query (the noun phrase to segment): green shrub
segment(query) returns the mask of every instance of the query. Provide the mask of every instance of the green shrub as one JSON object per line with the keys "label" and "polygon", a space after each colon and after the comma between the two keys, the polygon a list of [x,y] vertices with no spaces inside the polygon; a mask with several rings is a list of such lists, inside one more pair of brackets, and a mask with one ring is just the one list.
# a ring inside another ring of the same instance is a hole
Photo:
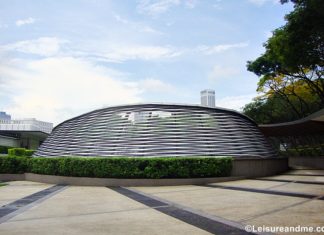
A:
{"label": "green shrub", "polygon": [[37,150],[33,150],[27,149],[26,148],[24,156],[31,157],[36,151]]}
{"label": "green shrub", "polygon": [[12,157],[8,156],[10,157],[1,157],[0,160],[0,173],[11,174],[17,174],[24,173],[28,171],[28,159],[24,157]]}
{"label": "green shrub", "polygon": [[23,148],[10,148],[12,149],[8,149],[8,155],[11,156],[24,156],[29,157],[33,155],[35,151],[36,150],[31,150]]}
{"label": "green shrub", "polygon": [[28,171],[28,172],[38,174],[54,175],[58,175],[59,162],[58,159],[50,158],[29,158]]}
{"label": "green shrub", "polygon": [[311,156],[320,156],[324,155],[324,152],[322,147],[312,147],[302,146],[304,147],[300,147],[292,149],[288,149],[285,151],[280,151],[280,155],[285,156]]}
{"label": "green shrub", "polygon": [[26,149],[24,148],[12,148],[8,150],[8,155],[11,156],[25,156],[25,153]]}
{"label": "green shrub", "polygon": [[33,158],[11,157],[0,159],[1,168],[0,173],[15,173],[29,172],[39,174],[84,177],[115,178],[177,178],[214,177],[229,176],[232,166],[232,158],[207,158],[203,157],[187,158],[182,157],[166,158],[76,158],[72,157],[50,158]]}

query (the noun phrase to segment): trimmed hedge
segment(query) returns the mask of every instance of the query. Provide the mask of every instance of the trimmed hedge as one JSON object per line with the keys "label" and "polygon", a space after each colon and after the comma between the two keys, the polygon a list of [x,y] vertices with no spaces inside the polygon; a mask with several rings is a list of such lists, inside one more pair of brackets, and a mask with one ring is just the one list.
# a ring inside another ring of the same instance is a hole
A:
{"label": "trimmed hedge", "polygon": [[25,151],[25,155],[23,156],[31,157],[36,151],[37,150],[33,150],[27,149]]}
{"label": "trimmed hedge", "polygon": [[320,147],[308,147],[293,149],[289,149],[285,151],[280,151],[280,155],[285,156],[323,156],[324,154],[324,146]]}
{"label": "trimmed hedge", "polygon": [[11,156],[25,156],[25,150],[27,149],[23,148],[12,148],[8,150],[8,155]]}
{"label": "trimmed hedge", "polygon": [[24,156],[28,157],[33,155],[35,151],[36,150],[31,150],[23,148],[10,148],[12,149],[8,149],[8,155],[11,156]]}
{"label": "trimmed hedge", "polygon": [[16,156],[17,157],[13,157],[7,156],[9,157],[0,157],[0,173],[11,174],[19,174],[24,173],[27,171],[29,163],[28,158],[24,157],[20,157]]}
{"label": "trimmed hedge", "polygon": [[166,158],[73,158],[69,157],[53,158],[37,158],[15,157],[8,157],[0,158],[0,173],[20,173],[27,172],[39,174],[50,175],[85,177],[112,178],[184,178],[207,177],[216,177],[229,176],[232,168],[232,158],[207,158],[203,157],[187,158],[182,157]]}

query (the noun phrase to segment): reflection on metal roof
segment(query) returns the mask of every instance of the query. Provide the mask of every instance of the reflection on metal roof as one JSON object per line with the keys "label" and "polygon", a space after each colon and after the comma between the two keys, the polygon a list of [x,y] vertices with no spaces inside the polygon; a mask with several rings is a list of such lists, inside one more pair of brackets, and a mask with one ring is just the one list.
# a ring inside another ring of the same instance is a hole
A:
{"label": "reflection on metal roof", "polygon": [[261,157],[273,156],[274,152],[258,129],[254,122],[239,113],[228,110],[191,105],[155,104],[142,104],[118,106],[96,110],[66,121],[55,127],[52,133],[36,152],[36,156],[152,156],[208,156]]}

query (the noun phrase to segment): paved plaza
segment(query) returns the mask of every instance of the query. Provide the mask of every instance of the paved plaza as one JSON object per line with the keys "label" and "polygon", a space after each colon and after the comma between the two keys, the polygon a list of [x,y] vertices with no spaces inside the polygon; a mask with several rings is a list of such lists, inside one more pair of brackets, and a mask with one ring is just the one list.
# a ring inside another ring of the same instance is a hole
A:
{"label": "paved plaza", "polygon": [[183,186],[141,187],[113,187],[91,187],[51,185],[33,182],[23,181],[7,182],[6,186],[0,187],[0,234],[12,235],[75,234],[184,234],[248,234],[244,229],[245,225],[264,226],[324,226],[324,170],[294,170],[278,176],[210,184],[202,186],[189,185]]}

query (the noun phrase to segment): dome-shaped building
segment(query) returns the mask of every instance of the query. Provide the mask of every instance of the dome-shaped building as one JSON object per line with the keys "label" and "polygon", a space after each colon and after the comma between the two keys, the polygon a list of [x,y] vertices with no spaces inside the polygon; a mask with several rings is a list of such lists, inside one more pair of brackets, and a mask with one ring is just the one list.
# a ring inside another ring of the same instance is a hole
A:
{"label": "dome-shaped building", "polygon": [[195,105],[151,104],[136,104],[111,107],[96,110],[65,121],[54,128],[51,134],[38,149],[34,155],[47,157],[58,156],[98,156],[102,157],[117,156],[147,156],[151,157],[158,156],[222,156],[245,157],[270,157],[276,154],[267,142],[255,123],[247,117],[235,111],[219,108],[212,108]]}

